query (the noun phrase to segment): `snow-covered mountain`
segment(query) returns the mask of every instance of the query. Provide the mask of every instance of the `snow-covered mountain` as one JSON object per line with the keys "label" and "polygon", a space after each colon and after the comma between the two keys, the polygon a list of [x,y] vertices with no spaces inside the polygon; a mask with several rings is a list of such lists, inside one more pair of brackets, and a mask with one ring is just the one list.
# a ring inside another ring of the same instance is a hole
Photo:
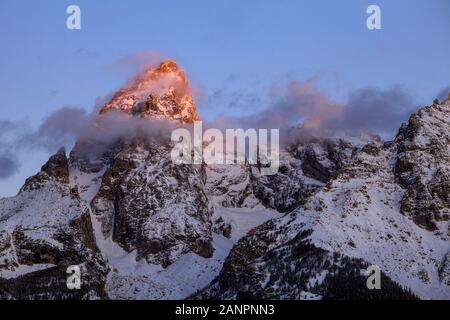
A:
{"label": "snow-covered mountain", "polygon": [[[237,298],[241,297],[302,299],[307,298],[341,298],[348,299],[369,298],[410,297],[410,292],[421,298],[450,299],[450,223],[449,161],[450,157],[450,99],[442,103],[436,102],[431,106],[420,109],[418,113],[412,115],[407,125],[402,126],[394,142],[390,143],[375,140],[353,153],[350,162],[341,168],[327,184],[296,209],[281,218],[274,219],[252,230],[234,246],[224,265],[219,277],[208,287],[197,294],[196,298]],[[381,292],[369,292],[365,286],[366,277],[364,271],[368,265],[378,265],[386,277]],[[401,290],[392,280],[405,289]]]}
{"label": "snow-covered mountain", "polygon": [[[386,143],[374,136],[321,138],[313,136],[281,149],[279,173],[271,176],[261,175],[256,165],[174,165],[170,159],[171,141],[161,133],[150,135],[139,128],[130,135],[107,140],[92,136],[81,136],[67,158],[64,148],[50,158],[39,173],[28,179],[16,197],[0,199],[0,298],[13,299],[59,298],[136,299],[231,298],[249,297],[282,299],[357,298],[450,298],[450,196],[450,100],[420,109],[400,130],[394,142]],[[166,61],[155,67],[146,69],[115,94],[100,111],[100,118],[119,112],[128,120],[158,121],[187,126],[199,119],[186,75],[174,61]],[[370,263],[378,265],[383,272],[383,288],[379,291],[368,291],[364,271]],[[78,264],[82,270],[82,290],[68,290],[66,286],[66,267]],[[93,123],[105,135],[109,134],[97,118]]]}
{"label": "snow-covered mountain", "polygon": [[[43,167],[40,172],[26,181],[17,196],[0,200],[0,298],[25,299],[107,298],[103,288],[108,268],[95,243],[89,212],[89,205],[83,202],[76,188],[72,188],[70,184],[69,164],[64,149],[60,149]],[[71,265],[79,265],[82,272],[84,285],[81,290],[73,291],[67,290],[66,281],[66,268]]]}

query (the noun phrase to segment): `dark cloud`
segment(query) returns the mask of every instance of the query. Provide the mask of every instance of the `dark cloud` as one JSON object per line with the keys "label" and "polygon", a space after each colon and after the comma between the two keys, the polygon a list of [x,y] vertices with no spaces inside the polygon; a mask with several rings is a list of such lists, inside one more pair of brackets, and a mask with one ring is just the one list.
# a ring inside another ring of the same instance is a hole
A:
{"label": "dark cloud", "polygon": [[441,89],[437,95],[437,97],[440,101],[444,101],[450,98],[450,86],[444,87],[446,88]]}
{"label": "dark cloud", "polygon": [[335,130],[339,130],[351,132],[368,132],[382,135],[383,136],[393,136],[403,121],[407,121],[410,114],[418,109],[410,94],[399,86],[396,86],[386,90],[374,88],[367,88],[351,93],[341,115],[335,119],[326,124],[326,127]]}
{"label": "dark cloud", "polygon": [[280,136],[284,141],[289,142],[301,135],[332,135],[338,133],[356,134],[365,133],[377,134],[387,138],[393,137],[402,123],[408,120],[410,114],[419,108],[408,92],[398,85],[388,89],[367,88],[352,92],[346,102],[338,102],[332,99],[317,89],[314,81],[301,82],[293,81],[284,87],[277,86],[277,99],[261,113],[243,117],[221,116],[212,121],[208,126],[222,128],[266,128],[280,129]]}
{"label": "dark cloud", "polygon": [[39,149],[53,153],[62,146],[71,147],[78,135],[82,132],[84,127],[91,117],[84,109],[64,107],[59,109],[46,118],[37,130],[33,130],[27,122],[19,122],[15,123],[8,121],[0,121],[0,179],[7,179],[19,169],[21,164],[17,155],[23,151],[32,153]]}
{"label": "dark cloud", "polygon": [[14,138],[7,137],[10,134],[15,135],[15,131],[21,127],[20,125],[9,121],[0,121],[0,179],[4,179],[8,178],[18,171],[20,164],[15,157],[10,153],[14,151]]}
{"label": "dark cloud", "polygon": [[17,126],[18,125],[14,123],[9,121],[1,120],[0,121],[0,138],[6,133],[10,131],[15,129]]}
{"label": "dark cloud", "polygon": [[17,160],[13,157],[8,155],[0,154],[0,179],[4,179],[8,178],[18,171],[18,170],[20,166]]}
{"label": "dark cloud", "polygon": [[77,136],[82,133],[86,125],[93,116],[87,113],[85,109],[77,108],[64,107],[58,110],[57,110],[44,120],[37,132],[31,138],[31,142],[42,146],[51,151],[55,150],[63,146],[67,146],[73,143]]}

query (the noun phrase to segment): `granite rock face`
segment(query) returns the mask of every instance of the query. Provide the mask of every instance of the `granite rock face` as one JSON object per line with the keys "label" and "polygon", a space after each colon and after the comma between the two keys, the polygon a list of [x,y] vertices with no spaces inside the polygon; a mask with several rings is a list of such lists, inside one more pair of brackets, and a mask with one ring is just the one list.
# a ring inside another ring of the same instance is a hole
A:
{"label": "granite rock face", "polygon": [[[108,297],[103,288],[108,268],[97,247],[93,235],[89,212],[89,208],[82,203],[77,189],[70,187],[68,161],[62,148],[58,153],[52,156],[39,173],[28,179],[17,196],[0,200],[0,297],[15,299],[55,299],[78,298],[103,298]],[[82,290],[70,291],[66,285],[66,268],[72,265],[79,265],[81,272]]]}
{"label": "granite rock face", "polygon": [[110,237],[128,252],[137,250],[137,259],[145,259],[148,263],[159,264],[165,267],[171,264],[179,255],[191,252],[207,258],[212,256],[213,250],[212,246],[211,221],[212,209],[204,192],[205,171],[203,166],[185,165],[176,165],[171,162],[170,155],[170,146],[164,146],[135,141],[121,150],[103,175],[100,189],[91,202],[94,215],[101,223],[102,235],[106,238]]}
{"label": "granite rock face", "polygon": [[[450,238],[448,212],[448,174],[450,154],[449,143],[450,99],[443,103],[420,109],[418,113],[411,116],[409,123],[401,128],[393,144],[374,141],[353,152],[351,159],[337,171],[322,188],[306,199],[305,203],[283,217],[272,220],[252,230],[235,245],[224,264],[220,275],[206,288],[196,294],[193,298],[233,299],[243,297],[257,298],[314,299],[386,299],[429,298],[450,299],[450,288],[448,280],[448,261]],[[361,277],[368,265],[377,265],[383,273],[382,290],[376,293],[364,289],[366,277]],[[311,174],[320,179],[325,178],[323,167],[314,164],[306,166]],[[308,155],[308,161],[315,158]]]}

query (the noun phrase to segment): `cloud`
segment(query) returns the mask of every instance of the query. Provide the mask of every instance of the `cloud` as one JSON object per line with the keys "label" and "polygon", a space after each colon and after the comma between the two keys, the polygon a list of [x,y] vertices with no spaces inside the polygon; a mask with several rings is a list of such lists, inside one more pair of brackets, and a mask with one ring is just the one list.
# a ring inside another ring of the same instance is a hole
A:
{"label": "cloud", "polygon": [[109,112],[93,117],[85,124],[81,133],[76,138],[77,143],[74,148],[74,152],[77,157],[87,159],[96,159],[120,141],[121,142],[131,142],[136,136],[145,137],[146,141],[157,141],[161,143],[170,143],[171,131],[180,125],[163,120],[135,117],[116,110],[110,110]]}
{"label": "cloud", "polygon": [[62,146],[70,145],[83,131],[86,125],[93,116],[87,113],[85,109],[77,108],[64,107],[58,110],[57,110],[44,120],[37,132],[31,138],[32,143],[40,145],[50,151],[57,149]]}
{"label": "cloud", "polygon": [[[112,110],[104,114],[92,113],[88,113],[85,109],[77,108],[64,107],[55,111],[43,121],[38,130],[22,137],[22,144],[32,148],[43,148],[49,152],[54,152],[62,146],[69,150],[74,145],[76,141],[93,142],[88,144],[80,144],[77,151],[81,152],[90,157],[89,152],[94,157],[120,140],[125,141],[132,139],[138,134],[149,138],[160,139],[166,138],[169,139],[172,125],[166,121],[153,119],[145,119],[132,116],[120,111]],[[80,146],[88,148],[90,150],[83,150]]]}
{"label": "cloud", "polygon": [[21,124],[15,123],[8,121],[0,121],[0,179],[4,179],[8,178],[18,171],[20,164],[16,158],[13,154],[16,148],[14,143],[17,133],[21,127]]}
{"label": "cloud", "polygon": [[[394,86],[388,89],[370,88],[361,89],[350,93],[347,101],[343,102],[336,101],[323,92],[317,89],[315,79],[304,82],[298,81],[292,81],[285,85],[276,84],[271,87],[269,95],[275,97],[272,103],[261,112],[250,116],[236,117],[221,115],[211,122],[209,126],[224,128],[275,128],[280,129],[280,137],[286,136],[284,140],[289,142],[296,135],[332,135],[338,133],[357,134],[365,132],[379,135],[390,138],[396,133],[402,122],[407,121],[410,114],[418,109],[411,96],[406,90],[399,86]],[[276,94],[274,94],[274,87],[276,87]]]}
{"label": "cloud", "polygon": [[[242,116],[222,115],[204,125],[224,130],[228,128],[280,129],[281,142],[287,143],[311,134],[318,135],[333,135],[337,133],[355,133],[368,132],[390,137],[394,135],[403,121],[407,120],[409,115],[417,109],[416,105],[408,92],[398,85],[387,89],[367,88],[351,92],[346,102],[337,101],[316,87],[316,79],[306,81],[290,81],[286,83],[276,83],[267,90],[267,96],[260,96],[237,89],[235,92],[227,88],[215,91],[209,99],[213,101],[220,101],[226,104],[228,110],[245,109],[252,112]],[[55,111],[44,120],[37,130],[32,130],[27,125],[0,120],[0,179],[10,177],[20,166],[13,152],[21,148],[33,149],[38,147],[52,153],[62,146],[70,150],[76,141],[87,142],[77,144],[76,151],[84,156],[94,157],[118,141],[132,138],[139,133],[151,138],[166,141],[170,138],[170,133],[174,125],[164,121],[133,117],[122,112],[110,112],[100,115],[98,111],[112,96],[112,94],[97,100],[95,108],[91,113],[81,108],[65,106]],[[160,60],[156,53],[149,52],[123,58],[117,65],[141,68]],[[234,76],[231,82],[237,82]]]}
{"label": "cloud", "polygon": [[0,137],[6,133],[16,128],[18,126],[14,123],[9,121],[1,120],[0,123]]}
{"label": "cloud", "polygon": [[155,50],[145,50],[147,51],[136,52],[122,57],[116,61],[110,64],[110,69],[115,72],[118,72],[122,74],[135,74],[144,69],[150,67],[155,66],[165,59],[170,59],[168,54],[162,53]]}
{"label": "cloud", "polygon": [[4,179],[8,178],[18,171],[20,166],[17,160],[13,156],[2,154],[0,154],[0,179]]}
{"label": "cloud", "polygon": [[318,134],[322,134],[322,126],[341,115],[343,106],[316,88],[315,80],[303,81],[291,81],[284,85],[276,84],[276,95],[273,89],[275,85],[272,85],[269,94],[272,98],[271,103],[261,112],[246,116],[234,117],[236,116],[221,115],[206,125],[210,127],[218,128],[222,130],[229,128],[279,129],[281,143],[285,144],[304,139],[313,133]]}
{"label": "cloud", "polygon": [[77,154],[85,158],[94,158],[119,141],[129,141],[138,135],[159,141],[168,142],[175,125],[166,121],[153,119],[145,119],[131,116],[123,112],[112,110],[106,114],[89,113],[83,108],[62,107],[45,118],[37,130],[32,130],[27,123],[15,123],[7,121],[0,121],[0,179],[6,179],[19,170],[21,164],[14,153],[25,150],[31,153],[37,150],[44,150],[51,154],[64,145],[69,151],[74,146],[76,141],[81,142],[75,146]]}
{"label": "cloud", "polygon": [[341,106],[330,98],[325,94],[317,90],[313,82],[309,82],[291,81],[284,89],[277,99],[260,113],[242,117],[220,116],[211,123],[220,127],[227,126],[232,127],[255,128],[283,128],[295,126],[302,124],[306,127],[310,127],[319,126],[322,122],[326,122],[329,118],[335,116],[341,112]]}
{"label": "cloud", "polygon": [[407,91],[397,85],[393,87],[385,90],[376,88],[367,88],[351,93],[347,102],[344,106],[342,114],[338,117],[325,124],[326,129],[339,130],[352,133],[368,132],[378,134],[384,136],[389,136],[395,134],[402,122],[407,121],[410,114],[418,109],[411,96]]}
{"label": "cloud", "polygon": [[437,95],[437,97],[440,101],[444,101],[450,98],[450,86],[444,87],[446,88],[441,89]]}

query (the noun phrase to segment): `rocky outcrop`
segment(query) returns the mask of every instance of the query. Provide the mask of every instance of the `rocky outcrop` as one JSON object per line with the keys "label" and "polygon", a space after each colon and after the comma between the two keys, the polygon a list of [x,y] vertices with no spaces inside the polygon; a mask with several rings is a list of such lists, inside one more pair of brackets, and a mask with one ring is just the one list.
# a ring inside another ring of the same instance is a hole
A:
{"label": "rocky outcrop", "polygon": [[103,106],[100,112],[102,114],[112,110],[119,110],[135,116],[158,119],[168,119],[184,123],[192,123],[199,119],[193,97],[191,95],[188,81],[184,72],[174,61],[163,61],[156,67],[152,67],[145,69],[114,95],[110,102]]}
{"label": "rocky outcrop", "polygon": [[193,252],[203,257],[211,257],[213,252],[212,246],[211,221],[212,209],[204,193],[204,167],[191,165],[176,165],[171,162],[170,155],[170,146],[164,146],[157,144],[148,144],[139,139],[123,148],[103,175],[101,187],[91,203],[94,214],[101,223],[104,238],[110,237],[127,251],[138,250],[137,259],[145,259],[148,263],[159,264],[166,267],[172,263],[181,255],[189,252]]}
{"label": "rocky outcrop", "polygon": [[450,105],[448,101],[441,104],[436,101],[432,106],[423,108],[417,113],[412,115],[407,125],[403,126],[396,137],[397,149],[397,159],[395,165],[396,180],[407,191],[401,202],[401,213],[410,216],[419,225],[431,231],[439,230],[444,233],[449,232],[446,228],[447,223],[450,219],[450,160],[448,147],[450,143]]}
{"label": "rocky outcrop", "polygon": [[[193,298],[222,299],[238,298],[335,299],[366,299],[387,298],[402,299],[415,297],[449,299],[450,293],[448,274],[449,223],[446,217],[448,211],[447,174],[450,159],[448,114],[450,99],[444,103],[421,109],[417,115],[413,115],[408,125],[403,126],[393,144],[375,140],[354,152],[347,164],[341,167],[325,186],[309,197],[305,203],[286,216],[268,222],[252,230],[234,246],[219,276],[207,287],[196,294]],[[382,290],[373,292],[365,286],[367,276],[360,275],[369,265],[377,265],[383,273]],[[313,169],[312,173],[318,178],[325,176]]]}
{"label": "rocky outcrop", "polygon": [[308,198],[320,189],[336,175],[338,170],[346,166],[351,160],[354,152],[363,147],[358,143],[347,141],[343,138],[329,139],[314,138],[303,141],[294,145],[290,145],[280,152],[280,166],[278,172],[273,175],[261,175],[258,165],[212,165],[207,167],[206,193],[215,203],[225,207],[250,208],[260,205],[269,208],[275,209],[280,212],[288,212],[305,203]]}
{"label": "rocky outcrop", "polygon": [[265,176],[259,175],[259,170],[252,169],[252,186],[255,197],[259,199],[264,206],[276,209],[280,212],[288,212],[305,203],[308,198],[323,187],[327,183],[337,174],[338,170],[346,166],[351,160],[354,152],[362,147],[357,144],[347,141],[341,138],[332,139],[330,138],[317,138],[310,140],[306,140],[300,143],[288,146],[280,155],[280,167],[278,173],[274,175]]}
{"label": "rocky outcrop", "polygon": [[[103,290],[106,274],[108,269],[93,239],[93,231],[87,207],[83,205],[76,189],[72,189],[69,184],[69,174],[68,163],[63,148],[57,153],[52,156],[39,173],[28,179],[17,196],[0,200],[0,279],[0,297],[14,299],[31,299],[102,298],[108,297]],[[66,285],[67,276],[65,272],[67,267],[73,265],[78,265],[82,271],[82,290],[74,291],[69,290]]]}
{"label": "rocky outcrop", "polygon": [[69,180],[68,161],[67,161],[65,148],[61,148],[55,155],[51,156],[47,163],[42,167],[40,172],[33,176],[27,179],[24,185],[21,189],[20,192],[30,191],[38,189],[43,186],[47,182],[51,181],[58,182],[64,184],[68,184]]}

